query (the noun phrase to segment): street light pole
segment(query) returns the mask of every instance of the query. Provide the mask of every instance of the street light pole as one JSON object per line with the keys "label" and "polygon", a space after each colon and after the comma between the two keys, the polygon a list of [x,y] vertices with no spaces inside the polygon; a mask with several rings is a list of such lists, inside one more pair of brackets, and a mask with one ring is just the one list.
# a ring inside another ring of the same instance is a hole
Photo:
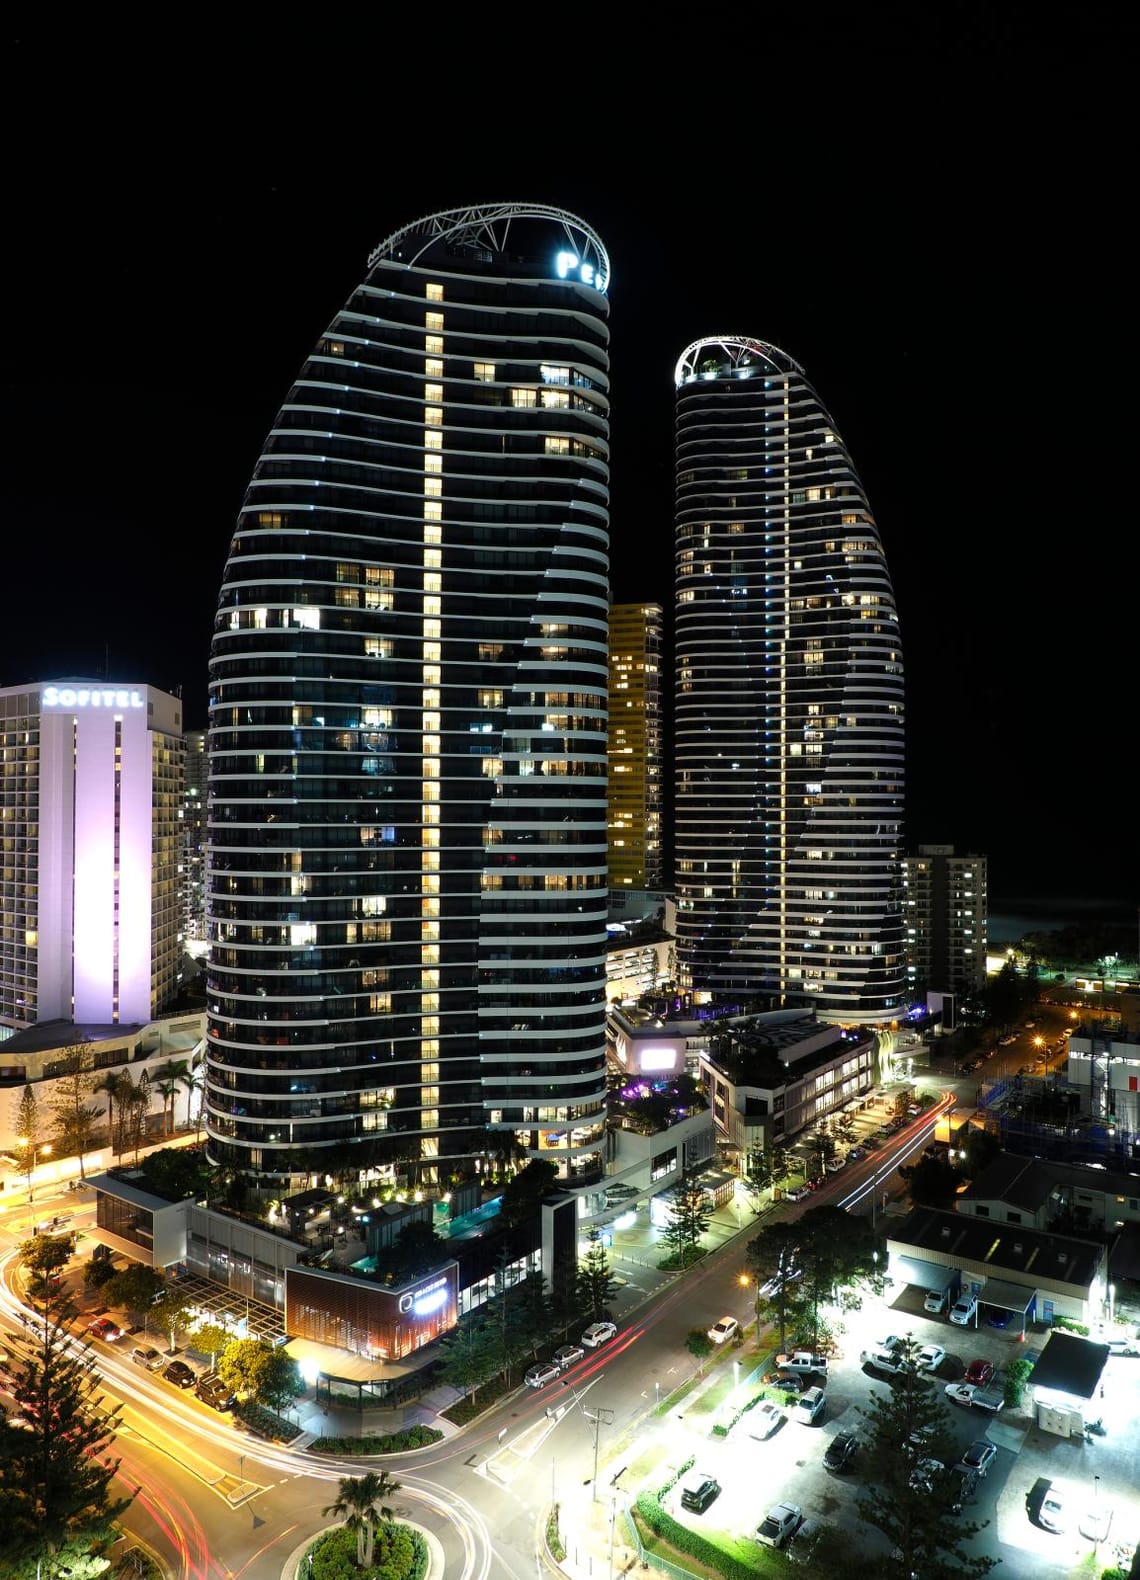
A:
{"label": "street light pole", "polygon": [[51,1143],[36,1144],[31,1137],[24,1138],[18,1138],[28,1151],[27,1185],[29,1203],[34,1202],[34,1187],[33,1178],[38,1158],[41,1153],[46,1155],[51,1153],[53,1149]]}
{"label": "street light pole", "polygon": [[588,1409],[584,1406],[580,1406],[585,1419],[594,1425],[594,1445],[593,1472],[591,1484],[591,1502],[596,1501],[596,1490],[598,1463],[600,1428],[600,1424],[612,1424],[614,1417],[614,1410],[606,1408]]}

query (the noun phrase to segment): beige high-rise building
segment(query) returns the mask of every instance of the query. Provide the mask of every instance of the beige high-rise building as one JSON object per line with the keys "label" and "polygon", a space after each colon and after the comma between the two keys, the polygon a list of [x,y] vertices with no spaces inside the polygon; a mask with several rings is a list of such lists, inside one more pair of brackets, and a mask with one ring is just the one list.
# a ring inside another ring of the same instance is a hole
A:
{"label": "beige high-rise building", "polygon": [[659,889],[662,882],[662,728],[660,675],[663,607],[655,603],[611,604],[609,611],[609,704],[608,747],[609,770],[607,832],[609,885],[613,889]]}
{"label": "beige high-rise building", "polygon": [[185,732],[185,769],[182,834],[182,873],[183,932],[188,950],[194,954],[204,953],[206,940],[205,905],[205,867],[208,761],[207,733],[204,729]]}
{"label": "beige high-rise building", "polygon": [[953,845],[919,845],[917,854],[903,859],[903,903],[907,981],[911,992],[928,991],[966,995],[985,983],[988,920],[987,857],[975,855],[955,856]]}

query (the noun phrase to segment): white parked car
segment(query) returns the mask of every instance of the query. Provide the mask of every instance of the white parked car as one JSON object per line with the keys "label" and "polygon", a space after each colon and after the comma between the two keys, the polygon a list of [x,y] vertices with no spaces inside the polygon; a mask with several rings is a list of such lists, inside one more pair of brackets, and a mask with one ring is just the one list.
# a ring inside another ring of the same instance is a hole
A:
{"label": "white parked car", "polygon": [[799,1526],[803,1518],[801,1509],[796,1505],[788,1503],[779,1503],[770,1510],[756,1531],[757,1540],[767,1546],[779,1548]]}
{"label": "white parked car", "polygon": [[748,1424],[748,1436],[758,1440],[767,1440],[786,1418],[785,1412],[770,1401],[763,1401],[746,1414],[745,1420]]}
{"label": "white parked car", "polygon": [[524,1376],[525,1383],[531,1387],[538,1388],[560,1377],[561,1373],[560,1367],[552,1361],[537,1364],[528,1369]]}
{"label": "white parked car", "polygon": [[588,1348],[595,1348],[614,1337],[618,1331],[616,1325],[610,1321],[601,1321],[590,1325],[581,1336],[581,1343]]}
{"label": "white parked car", "polygon": [[1068,1520],[1064,1496],[1060,1487],[1055,1484],[1050,1484],[1043,1497],[1039,1514],[1039,1522],[1044,1529],[1056,1534],[1064,1533],[1068,1524]]}
{"label": "white parked car", "polygon": [[815,1386],[806,1390],[795,1402],[795,1413],[798,1420],[805,1424],[815,1424],[823,1414],[826,1403],[826,1394],[823,1388]]}
{"label": "white parked car", "polygon": [[932,1314],[941,1314],[946,1310],[947,1302],[947,1294],[945,1290],[932,1290],[927,1292],[924,1301],[924,1311]]}
{"label": "white parked car", "polygon": [[937,1345],[929,1344],[921,1347],[917,1356],[917,1366],[920,1371],[937,1372],[945,1359],[946,1353],[944,1348]]}
{"label": "white parked car", "polygon": [[976,1295],[970,1294],[960,1296],[951,1309],[949,1315],[950,1322],[959,1325],[968,1325],[975,1317],[977,1310],[978,1303]]}
{"label": "white parked car", "polygon": [[734,1317],[726,1315],[720,1319],[711,1327],[707,1330],[709,1339],[715,1344],[723,1344],[736,1335],[739,1331],[739,1321]]}

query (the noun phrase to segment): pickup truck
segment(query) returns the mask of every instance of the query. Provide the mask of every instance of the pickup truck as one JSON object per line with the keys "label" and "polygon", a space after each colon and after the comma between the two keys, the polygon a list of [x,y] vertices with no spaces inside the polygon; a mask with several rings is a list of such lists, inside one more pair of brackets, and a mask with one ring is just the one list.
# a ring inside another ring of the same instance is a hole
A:
{"label": "pickup truck", "polygon": [[777,1354],[774,1365],[783,1370],[805,1373],[811,1372],[824,1374],[828,1373],[828,1356],[804,1350],[800,1350],[786,1354]]}
{"label": "pickup truck", "polygon": [[1004,1395],[1005,1387],[1004,1379],[1000,1376],[995,1376],[986,1386],[976,1389],[970,1402],[973,1407],[995,1413],[1002,1409],[1005,1401]]}
{"label": "pickup truck", "polygon": [[860,1365],[869,1365],[876,1370],[892,1375],[900,1373],[906,1364],[906,1352],[898,1346],[898,1341],[887,1340],[862,1351],[860,1355]]}

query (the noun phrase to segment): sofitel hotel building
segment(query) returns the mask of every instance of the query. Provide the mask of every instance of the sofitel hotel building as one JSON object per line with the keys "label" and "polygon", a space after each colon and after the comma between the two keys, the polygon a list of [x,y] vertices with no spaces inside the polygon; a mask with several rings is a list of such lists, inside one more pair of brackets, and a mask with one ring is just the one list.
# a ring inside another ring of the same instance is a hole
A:
{"label": "sofitel hotel building", "polygon": [[181,934],[179,879],[180,809],[182,766],[181,700],[148,686],[70,679],[0,689],[0,1020],[9,1033],[49,1020],[106,1025],[150,1022],[177,992]]}

